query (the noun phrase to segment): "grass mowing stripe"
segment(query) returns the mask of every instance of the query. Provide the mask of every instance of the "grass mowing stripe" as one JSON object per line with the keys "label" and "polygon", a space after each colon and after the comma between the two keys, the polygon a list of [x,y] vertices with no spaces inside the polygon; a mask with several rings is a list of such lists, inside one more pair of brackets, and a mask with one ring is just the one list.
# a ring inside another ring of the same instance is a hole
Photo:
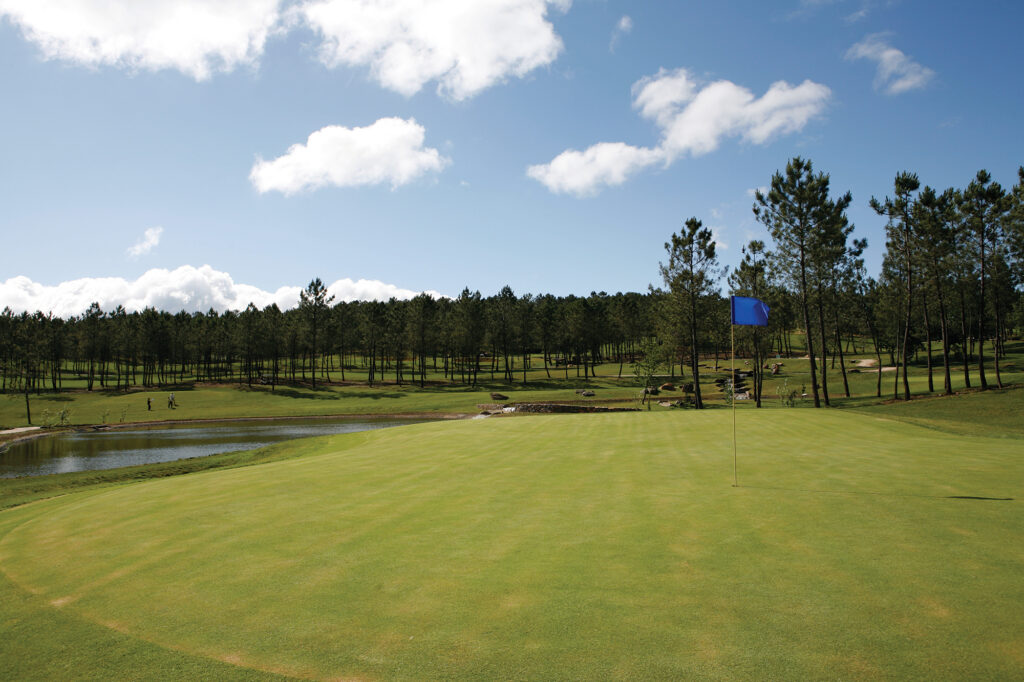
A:
{"label": "grass mowing stripe", "polygon": [[[0,566],[50,600],[67,599],[61,609],[194,654],[309,677],[358,676],[393,678],[680,677],[1008,677],[1019,669],[1021,616],[1024,525],[1020,505],[1024,442],[960,437],[848,413],[798,411],[743,414],[740,488],[731,488],[731,417],[726,411],[519,418],[423,425],[284,446],[310,449],[299,459],[126,486],[84,499],[73,496],[2,513],[8,519],[36,517],[0,539]],[[946,499],[951,494],[1017,498],[1010,502]]]}

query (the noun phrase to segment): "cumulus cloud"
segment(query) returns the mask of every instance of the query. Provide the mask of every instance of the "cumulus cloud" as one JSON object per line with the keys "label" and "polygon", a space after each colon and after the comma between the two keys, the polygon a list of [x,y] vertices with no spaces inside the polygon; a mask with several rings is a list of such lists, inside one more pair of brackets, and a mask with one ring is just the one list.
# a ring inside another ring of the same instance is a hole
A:
{"label": "cumulus cloud", "polygon": [[451,161],[432,148],[424,148],[425,129],[412,119],[384,118],[366,127],[348,128],[340,126],[328,126],[310,134],[306,143],[292,145],[284,155],[270,161],[258,159],[250,172],[250,180],[260,193],[276,190],[288,195],[327,186],[348,187],[389,183],[393,189],[410,182],[427,173],[441,171]]}
{"label": "cumulus cloud", "polygon": [[127,253],[130,257],[135,258],[150,253],[159,243],[164,228],[158,226],[146,229],[142,238],[138,242],[127,249]]}
{"label": "cumulus cloud", "polygon": [[[272,292],[250,285],[235,282],[228,273],[218,271],[207,265],[196,267],[185,265],[172,270],[153,268],[131,282],[122,278],[82,278],[51,286],[38,283],[24,276],[14,277],[0,283],[0,308],[9,307],[16,313],[42,311],[62,318],[83,313],[92,302],[97,302],[103,310],[110,311],[122,304],[129,311],[137,311],[150,307],[171,312],[185,311],[192,312],[214,309],[220,312],[228,310],[243,310],[250,302],[261,308],[274,303],[282,309],[294,308],[298,303],[301,286],[283,286]],[[375,280],[338,279],[327,287],[336,301],[409,299],[421,293]],[[442,296],[436,291],[426,291],[437,299]]]}
{"label": "cumulus cloud", "polygon": [[262,54],[266,40],[280,19],[280,0],[114,0],[0,0],[0,15],[19,27],[24,37],[38,46],[46,58],[64,60],[88,66],[110,65],[135,70],[176,69],[200,81],[208,79],[213,73],[230,71],[239,66],[256,64]]}
{"label": "cumulus cloud", "polygon": [[439,92],[455,100],[463,100],[509,77],[522,77],[537,68],[551,63],[563,49],[562,41],[546,18],[550,7],[563,11],[568,10],[572,0],[310,0],[294,10],[320,37],[320,60],[329,67],[346,66],[369,67],[372,75],[382,86],[408,96],[416,93],[429,82],[436,81]]}
{"label": "cumulus cloud", "polygon": [[796,86],[780,81],[773,84],[763,96],[757,97],[748,89],[725,80],[703,85],[684,69],[669,71],[662,69],[657,74],[642,79],[633,85],[634,105],[642,117],[652,120],[661,130],[661,140],[655,148],[637,147],[622,143],[598,143],[583,151],[567,150],[548,163],[531,166],[527,169],[528,176],[540,181],[553,192],[585,196],[595,194],[604,187],[622,184],[628,177],[646,167],[659,163],[667,166],[683,156],[699,156],[716,150],[724,138],[736,137],[753,144],[763,144],[778,136],[799,131],[812,119],[821,114],[832,93],[828,87],[808,80]]}
{"label": "cumulus cloud", "polygon": [[896,95],[912,90],[924,88],[935,76],[935,72],[910,58],[900,50],[887,44],[885,34],[874,34],[868,36],[862,41],[853,45],[846,53],[846,60],[868,59],[877,63],[877,69],[874,84],[875,89],[891,95]]}
{"label": "cumulus cloud", "polygon": [[595,144],[584,151],[568,150],[561,153],[549,163],[530,166],[527,170],[527,175],[543,184],[553,192],[586,196],[595,194],[603,187],[621,185],[632,174],[663,159],[663,155],[659,150],[632,146],[618,142]]}
{"label": "cumulus cloud", "polygon": [[310,28],[319,38],[319,59],[327,66],[367,67],[382,86],[409,96],[435,80],[440,93],[460,101],[511,77],[520,77],[555,60],[564,46],[547,17],[550,10],[568,11],[572,0],[249,0],[0,0],[0,15],[19,28],[26,39],[37,45],[47,59],[57,59],[92,67],[113,66],[133,71],[175,69],[199,81],[244,66],[255,66],[263,55],[268,37],[300,27]]}

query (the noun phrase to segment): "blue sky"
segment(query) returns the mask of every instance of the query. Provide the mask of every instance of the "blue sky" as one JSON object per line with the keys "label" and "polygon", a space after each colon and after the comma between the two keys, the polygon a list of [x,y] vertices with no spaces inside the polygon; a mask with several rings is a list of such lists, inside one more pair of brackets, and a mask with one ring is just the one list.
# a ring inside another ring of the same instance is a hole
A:
{"label": "blue sky", "polygon": [[0,304],[72,314],[89,302],[194,309],[294,302],[299,287],[320,276],[339,298],[406,295],[425,290],[455,296],[465,285],[489,295],[507,283],[520,293],[646,290],[656,279],[665,241],[692,215],[714,228],[723,265],[737,262],[742,244],[768,235],[752,218],[750,192],[797,154],[831,175],[835,192],[852,191],[856,235],[869,238],[868,269],[877,273],[884,250],[884,223],[868,209],[868,199],[888,193],[896,172],[910,170],[935,187],[964,186],[981,167],[1009,186],[1023,160],[1020,127],[1023,5],[1016,2],[924,2],[872,0],[781,0],[777,2],[654,2],[495,0],[487,3],[345,0],[253,1],[0,0],[0,228],[5,236],[0,283]]}

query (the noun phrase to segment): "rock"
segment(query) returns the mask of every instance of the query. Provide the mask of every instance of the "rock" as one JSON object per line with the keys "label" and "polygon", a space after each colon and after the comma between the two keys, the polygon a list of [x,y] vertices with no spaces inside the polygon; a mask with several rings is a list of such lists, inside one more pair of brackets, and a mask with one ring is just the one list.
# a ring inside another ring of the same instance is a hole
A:
{"label": "rock", "polygon": [[671,401],[663,400],[658,402],[659,406],[663,407],[668,408],[672,406],[672,405]]}
{"label": "rock", "polygon": [[652,387],[648,387],[644,389],[644,393],[648,394],[649,395],[658,395],[659,393],[659,389]]}
{"label": "rock", "polygon": [[665,383],[660,386],[660,390],[665,391],[673,391],[675,390],[675,386],[671,383]]}
{"label": "rock", "polygon": [[593,397],[596,395],[594,391],[590,390],[585,390],[580,393],[581,396],[586,397]]}
{"label": "rock", "polygon": [[497,401],[506,401],[509,399],[508,396],[496,392],[490,394],[491,399]]}

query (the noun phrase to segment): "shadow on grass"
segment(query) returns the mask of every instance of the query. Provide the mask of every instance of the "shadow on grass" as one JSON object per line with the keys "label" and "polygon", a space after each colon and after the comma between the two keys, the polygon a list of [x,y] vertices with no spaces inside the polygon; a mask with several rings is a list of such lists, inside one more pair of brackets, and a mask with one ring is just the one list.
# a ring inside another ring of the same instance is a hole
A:
{"label": "shadow on grass", "polygon": [[748,485],[738,485],[732,487],[759,490],[790,492],[799,492],[819,494],[862,495],[897,497],[909,497],[929,499],[948,499],[994,501],[1014,501],[1015,498],[1003,497],[994,497],[959,495],[950,495],[946,496],[888,492],[869,491],[806,489]]}
{"label": "shadow on grass", "polygon": [[355,391],[346,391],[343,393],[328,391],[320,392],[319,390],[315,393],[308,390],[301,391],[296,389],[284,388],[279,387],[274,394],[290,398],[306,399],[313,400],[339,400],[347,398],[367,398],[378,399],[385,398],[396,399],[407,395],[401,392]]}
{"label": "shadow on grass", "polygon": [[947,496],[947,499],[980,500],[999,501],[1012,501],[1015,499],[1013,498],[981,497],[982,496],[971,496],[954,495],[950,496]]}

